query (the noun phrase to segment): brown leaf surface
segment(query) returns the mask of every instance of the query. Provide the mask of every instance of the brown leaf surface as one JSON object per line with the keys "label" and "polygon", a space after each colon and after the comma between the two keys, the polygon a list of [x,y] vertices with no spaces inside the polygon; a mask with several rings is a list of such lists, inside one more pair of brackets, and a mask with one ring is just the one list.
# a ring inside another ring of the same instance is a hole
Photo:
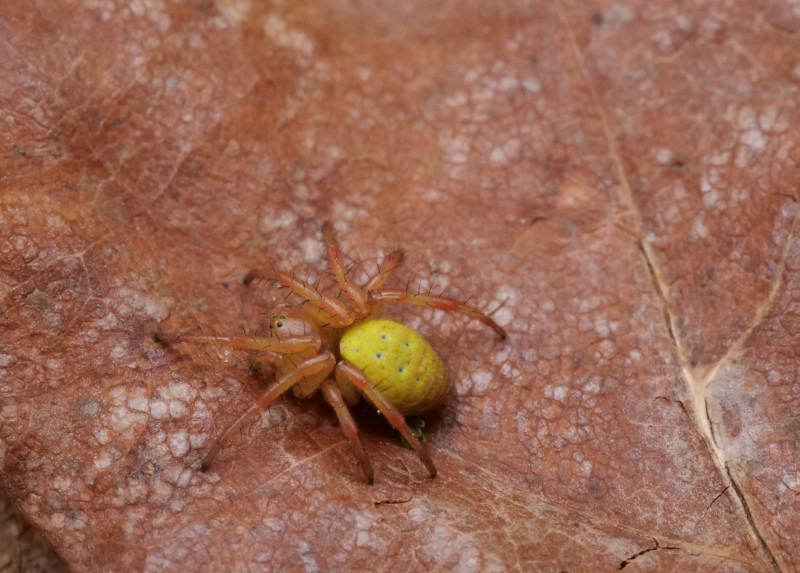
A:
{"label": "brown leaf surface", "polygon": [[[244,0],[180,2],[6,2],[0,8],[0,330],[0,455],[5,492],[27,521],[47,537],[72,570],[316,569],[593,571],[616,570],[790,571],[800,569],[800,397],[794,338],[800,327],[800,248],[797,239],[798,17],[778,2],[509,2],[434,3],[296,2],[269,6]],[[249,372],[246,355],[209,348],[160,348],[151,340],[154,330],[253,331],[279,295],[268,287],[243,287],[246,271],[270,265],[325,279],[318,231],[321,220],[333,220],[358,278],[389,248],[402,246],[409,256],[394,282],[445,291],[491,310],[510,332],[506,344],[462,317],[402,308],[393,315],[423,332],[443,355],[455,384],[447,407],[427,419],[428,446],[441,474],[434,481],[375,414],[358,407],[363,440],[376,468],[376,485],[367,487],[331,412],[320,402],[284,398],[239,434],[208,474],[197,469],[210,439],[250,403],[265,380]]]}

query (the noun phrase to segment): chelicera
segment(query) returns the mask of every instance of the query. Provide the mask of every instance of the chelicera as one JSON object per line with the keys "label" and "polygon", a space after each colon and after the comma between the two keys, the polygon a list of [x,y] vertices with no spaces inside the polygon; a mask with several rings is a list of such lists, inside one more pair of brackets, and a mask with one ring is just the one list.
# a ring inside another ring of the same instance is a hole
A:
{"label": "chelicera", "polygon": [[328,259],[336,281],[347,300],[327,295],[308,283],[284,272],[249,272],[244,283],[263,278],[274,281],[298,295],[305,301],[300,306],[279,308],[270,319],[268,336],[238,336],[216,337],[157,332],[154,339],[165,344],[184,342],[217,345],[260,352],[257,361],[269,361],[275,365],[276,379],[239,418],[232,422],[214,442],[202,462],[202,469],[207,471],[219,452],[243,424],[269,407],[275,399],[291,388],[298,398],[309,397],[319,389],[333,409],[368,481],[373,482],[374,472],[359,437],[356,425],[348,409],[364,395],[408,442],[425,465],[432,478],[436,476],[436,467],[420,441],[405,421],[405,416],[425,413],[441,405],[449,392],[449,379],[442,360],[427,341],[412,329],[394,321],[378,318],[383,303],[420,305],[461,313],[490,327],[503,340],[506,336],[505,330],[487,315],[452,298],[383,287],[392,272],[403,261],[403,252],[399,250],[388,253],[363,287],[352,283],[330,224],[324,223],[323,234]]}

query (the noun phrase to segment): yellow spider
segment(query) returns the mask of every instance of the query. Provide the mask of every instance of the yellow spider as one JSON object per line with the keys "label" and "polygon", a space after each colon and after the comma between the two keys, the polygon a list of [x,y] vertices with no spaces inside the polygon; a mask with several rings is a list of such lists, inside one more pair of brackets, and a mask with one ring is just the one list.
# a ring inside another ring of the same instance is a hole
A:
{"label": "yellow spider", "polygon": [[245,284],[260,278],[273,280],[306,300],[299,308],[280,308],[271,318],[269,336],[243,336],[213,337],[157,332],[154,339],[164,344],[184,342],[217,345],[262,352],[257,360],[274,362],[277,380],[257,398],[253,405],[229,426],[216,440],[202,462],[202,469],[207,470],[221,449],[243,424],[270,406],[274,400],[290,388],[298,398],[311,396],[319,387],[335,412],[369,483],[374,479],[373,469],[359,438],[356,426],[347,406],[356,404],[363,394],[413,448],[434,478],[437,470],[425,449],[407,424],[404,416],[424,413],[441,405],[449,392],[449,379],[441,359],[428,342],[412,329],[396,322],[377,318],[383,303],[422,305],[462,313],[487,325],[503,340],[506,336],[505,330],[484,313],[450,298],[381,287],[403,258],[403,251],[390,252],[379,265],[377,273],[361,288],[349,280],[342,254],[333,236],[331,225],[325,222],[323,232],[328,258],[336,281],[349,302],[323,294],[307,283],[283,272],[250,272],[245,279]]}

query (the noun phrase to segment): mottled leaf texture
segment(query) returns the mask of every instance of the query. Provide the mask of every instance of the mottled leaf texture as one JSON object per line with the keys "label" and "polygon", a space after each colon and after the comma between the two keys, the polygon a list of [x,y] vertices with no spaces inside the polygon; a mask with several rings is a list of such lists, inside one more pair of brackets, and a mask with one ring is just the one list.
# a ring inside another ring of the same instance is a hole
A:
{"label": "mottled leaf texture", "polygon": [[[6,496],[0,570],[69,568],[74,571],[432,571],[800,571],[800,390],[796,336],[800,335],[800,244],[798,240],[800,15],[790,2],[729,0],[437,2],[190,0],[4,0],[0,5],[0,478]],[[199,464],[211,441],[270,382],[270,369],[253,370],[246,352],[182,344],[167,349],[153,342],[153,332],[253,333],[284,294],[268,284],[242,284],[247,271],[274,267],[334,287],[322,257],[321,221],[332,221],[355,278],[362,282],[385,252],[402,246],[408,256],[389,286],[447,293],[488,311],[510,332],[507,341],[462,316],[409,307],[387,309],[388,315],[417,329],[440,351],[454,383],[446,407],[426,417],[427,445],[440,473],[434,480],[374,410],[362,404],[354,410],[377,479],[369,486],[325,402],[285,397],[241,430],[205,474]],[[41,533],[64,562],[59,565],[37,539]]]}

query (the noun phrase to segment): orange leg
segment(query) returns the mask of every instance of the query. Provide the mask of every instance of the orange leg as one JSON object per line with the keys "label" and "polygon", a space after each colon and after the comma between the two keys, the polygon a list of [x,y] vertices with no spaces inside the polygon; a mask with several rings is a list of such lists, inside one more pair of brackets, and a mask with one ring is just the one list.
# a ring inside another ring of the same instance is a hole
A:
{"label": "orange leg", "polygon": [[365,285],[364,290],[368,292],[380,288],[388,278],[391,272],[402,263],[404,256],[404,252],[401,250],[396,250],[387,254],[379,265],[377,274],[372,276]]}
{"label": "orange leg", "polygon": [[350,442],[353,450],[369,484],[374,483],[374,474],[373,469],[361,442],[358,435],[357,427],[344,400],[340,390],[335,382],[327,378],[322,384],[322,390],[325,397],[328,402],[334,410],[339,420],[341,429]]}
{"label": "orange leg", "polygon": [[331,223],[325,222],[322,228],[327,254],[334,276],[342,291],[354,304],[359,315],[366,315],[369,310],[368,301],[365,292],[351,281],[347,275],[347,269],[344,263],[343,256],[334,238]]}
{"label": "orange leg", "polygon": [[284,375],[258,397],[254,404],[237,419],[217,438],[202,462],[201,469],[206,471],[224,445],[244,423],[265,410],[277,398],[295,384],[304,378],[323,372],[325,376],[332,372],[336,363],[336,357],[328,351],[300,363],[297,368]]}
{"label": "orange leg", "polygon": [[154,337],[157,342],[164,344],[183,343],[181,342],[225,346],[240,349],[286,354],[290,354],[310,350],[319,350],[321,343],[319,336],[313,335],[301,335],[288,337],[280,339],[272,337],[245,336],[212,337],[191,335],[180,333],[170,333],[156,332]]}
{"label": "orange leg", "polygon": [[506,331],[487,315],[471,307],[451,298],[420,293],[414,294],[402,289],[382,289],[370,291],[370,297],[376,304],[384,302],[399,304],[406,304],[428,306],[441,310],[461,313],[481,322],[493,329],[502,340],[506,338]]}
{"label": "orange leg", "polygon": [[312,303],[329,314],[331,326],[340,327],[350,325],[355,320],[355,316],[350,308],[335,298],[325,295],[309,284],[287,273],[275,271],[265,273],[253,270],[246,275],[244,283],[249,284],[255,280],[264,279],[277,282],[306,300]]}
{"label": "orange leg", "polygon": [[404,417],[388,399],[384,397],[371,381],[367,377],[363,371],[346,360],[341,360],[336,367],[337,377],[342,376],[358,388],[373,404],[393,427],[398,430],[414,450],[425,465],[432,478],[436,476],[437,470],[427,452],[409,427]]}

